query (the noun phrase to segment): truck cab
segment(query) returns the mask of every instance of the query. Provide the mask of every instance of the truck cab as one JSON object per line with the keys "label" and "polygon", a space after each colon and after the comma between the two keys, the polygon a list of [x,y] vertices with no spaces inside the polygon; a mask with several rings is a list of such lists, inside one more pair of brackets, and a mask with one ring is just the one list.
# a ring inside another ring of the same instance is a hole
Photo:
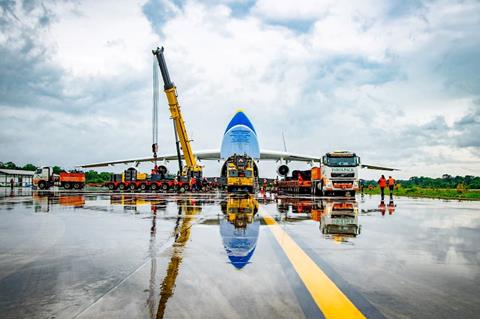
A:
{"label": "truck cab", "polygon": [[312,187],[314,194],[321,195],[336,195],[353,197],[358,189],[358,168],[360,164],[360,158],[355,153],[347,151],[334,151],[324,155],[322,159],[322,164],[319,171],[315,174],[316,178],[313,180]]}
{"label": "truck cab", "polygon": [[43,190],[44,189],[49,189],[54,183],[54,176],[52,167],[40,167],[42,168],[37,168],[37,169],[34,174],[32,184],[36,187]]}

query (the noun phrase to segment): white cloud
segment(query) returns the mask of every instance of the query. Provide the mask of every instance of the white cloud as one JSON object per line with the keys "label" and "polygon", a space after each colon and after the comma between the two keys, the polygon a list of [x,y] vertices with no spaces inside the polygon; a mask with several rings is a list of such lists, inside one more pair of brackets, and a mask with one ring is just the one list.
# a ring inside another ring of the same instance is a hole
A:
{"label": "white cloud", "polygon": [[51,26],[50,35],[56,49],[56,53],[52,58],[59,63],[62,67],[71,72],[73,76],[102,76],[106,75],[115,76],[128,72],[142,72],[150,65],[149,51],[158,41],[158,37],[152,31],[150,25],[143,15],[141,8],[142,2],[136,1],[98,1],[90,0],[79,3],[65,4],[58,9],[59,21]]}

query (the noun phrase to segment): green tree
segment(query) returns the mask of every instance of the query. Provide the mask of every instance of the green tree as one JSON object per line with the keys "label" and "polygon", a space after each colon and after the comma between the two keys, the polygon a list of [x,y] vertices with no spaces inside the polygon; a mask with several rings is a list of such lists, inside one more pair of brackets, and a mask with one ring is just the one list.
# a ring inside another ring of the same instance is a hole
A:
{"label": "green tree", "polygon": [[27,164],[23,166],[22,169],[24,170],[33,171],[34,171],[38,168],[35,165],[31,164]]}
{"label": "green tree", "polygon": [[17,169],[17,168],[16,164],[10,161],[11,162],[8,162],[4,164],[4,168],[9,169]]}
{"label": "green tree", "polygon": [[110,180],[113,173],[105,172],[98,173],[98,172],[91,170],[86,172],[85,171],[86,181],[88,183],[102,183]]}
{"label": "green tree", "polygon": [[63,171],[65,171],[65,170],[58,166],[54,166],[53,165],[52,170],[54,174],[58,174]]}

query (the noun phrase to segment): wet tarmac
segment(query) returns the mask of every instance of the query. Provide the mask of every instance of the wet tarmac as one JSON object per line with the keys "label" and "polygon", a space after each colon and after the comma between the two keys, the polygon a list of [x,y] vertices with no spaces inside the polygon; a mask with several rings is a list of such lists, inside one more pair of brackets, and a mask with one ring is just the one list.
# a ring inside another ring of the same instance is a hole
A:
{"label": "wet tarmac", "polygon": [[375,196],[358,197],[354,200],[326,200],[296,197],[250,196],[228,196],[222,193],[177,195],[169,194],[66,192],[0,189],[0,318],[362,318],[479,318],[480,311],[480,202],[467,202],[403,198],[382,202]]}

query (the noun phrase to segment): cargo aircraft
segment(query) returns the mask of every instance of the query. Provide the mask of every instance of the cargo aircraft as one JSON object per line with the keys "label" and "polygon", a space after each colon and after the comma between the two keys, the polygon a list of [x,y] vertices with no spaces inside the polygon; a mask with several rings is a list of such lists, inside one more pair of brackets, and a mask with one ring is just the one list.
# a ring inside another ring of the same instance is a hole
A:
{"label": "cargo aircraft", "polygon": [[[195,157],[199,160],[225,160],[231,156],[236,155],[248,155],[256,162],[263,160],[272,160],[278,162],[277,173],[281,176],[286,176],[290,170],[287,163],[294,161],[306,162],[312,165],[322,162],[320,156],[314,156],[298,154],[285,151],[279,151],[260,149],[257,133],[254,126],[247,116],[242,110],[238,110],[227,125],[223,137],[220,149],[195,151],[194,152]],[[137,166],[143,162],[167,161],[178,160],[178,154],[168,154],[155,157],[148,157],[128,159],[79,165],[79,167],[88,168],[112,166],[118,164],[128,164]],[[392,168],[362,164],[358,166],[363,168],[383,170],[397,170]],[[160,167],[166,172],[166,166],[160,166]]]}

